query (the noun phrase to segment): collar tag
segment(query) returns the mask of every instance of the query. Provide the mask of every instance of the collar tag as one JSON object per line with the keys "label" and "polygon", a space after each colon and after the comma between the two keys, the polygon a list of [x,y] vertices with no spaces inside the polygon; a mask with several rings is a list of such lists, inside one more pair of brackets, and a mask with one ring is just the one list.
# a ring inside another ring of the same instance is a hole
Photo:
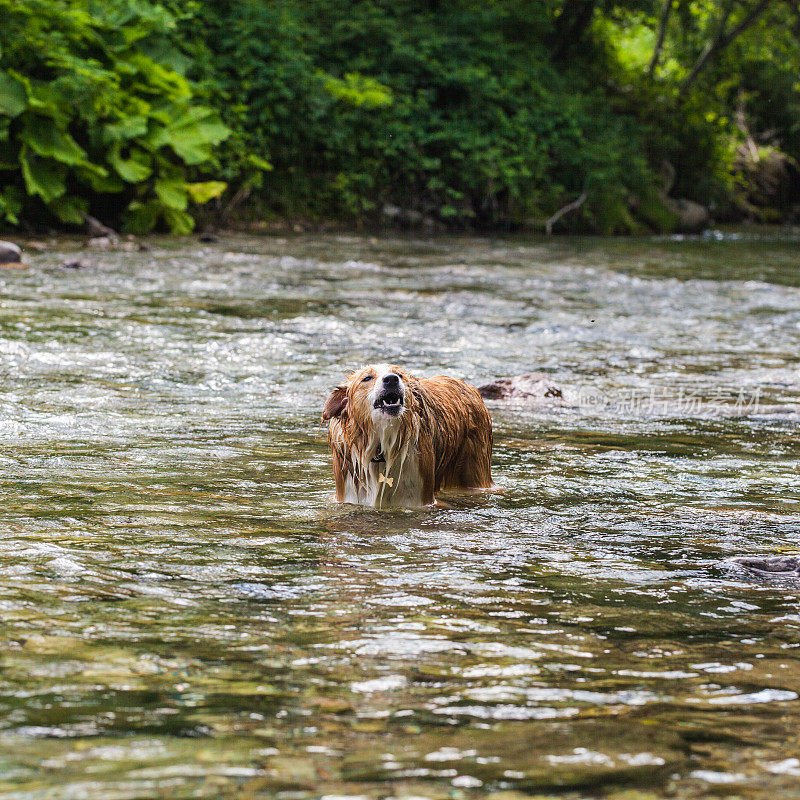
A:
{"label": "collar tag", "polygon": [[386,483],[390,488],[393,487],[394,477],[388,477],[382,473],[379,473],[378,484],[382,483]]}

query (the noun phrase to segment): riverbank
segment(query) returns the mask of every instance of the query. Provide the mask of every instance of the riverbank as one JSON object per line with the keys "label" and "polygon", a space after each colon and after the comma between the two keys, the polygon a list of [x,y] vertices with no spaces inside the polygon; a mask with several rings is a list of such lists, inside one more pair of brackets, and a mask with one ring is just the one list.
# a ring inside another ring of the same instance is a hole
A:
{"label": "riverbank", "polygon": [[797,220],[800,193],[797,76],[800,52],[792,9],[783,4],[734,0],[721,10],[693,0],[678,13],[674,4],[606,8],[595,0],[555,0],[533,5],[506,0],[488,4],[461,2],[441,7],[416,2],[339,4],[328,0],[288,0],[278,5],[231,0],[221,4],[110,1],[88,13],[87,0],[0,0],[5,23],[0,30],[1,224],[82,226],[89,217],[134,235],[161,229],[187,235],[211,207],[224,224],[251,204],[258,214],[398,222],[482,229],[558,228],[563,231],[610,234],[699,230],[711,219]]}
{"label": "riverbank", "polygon": [[235,243],[247,237],[254,237],[268,242],[285,243],[308,236],[343,237],[375,244],[381,241],[407,241],[414,244],[426,241],[439,242],[513,241],[522,244],[552,244],[560,248],[569,248],[572,242],[580,248],[591,242],[629,243],[633,247],[642,242],[658,243],[669,242],[767,243],[771,242],[800,243],[800,225],[777,225],[757,224],[717,226],[698,233],[651,234],[643,236],[604,237],[589,235],[562,235],[544,236],[541,232],[471,231],[454,232],[427,225],[407,227],[354,226],[332,221],[292,218],[236,224],[220,230],[209,229],[202,233],[183,237],[166,234],[142,236],[124,235],[77,235],[73,233],[55,233],[45,236],[22,236],[6,233],[5,243],[19,249],[19,253],[9,251],[7,262],[26,260],[49,252],[90,253],[115,252],[146,252],[155,247],[180,248],[214,244]]}

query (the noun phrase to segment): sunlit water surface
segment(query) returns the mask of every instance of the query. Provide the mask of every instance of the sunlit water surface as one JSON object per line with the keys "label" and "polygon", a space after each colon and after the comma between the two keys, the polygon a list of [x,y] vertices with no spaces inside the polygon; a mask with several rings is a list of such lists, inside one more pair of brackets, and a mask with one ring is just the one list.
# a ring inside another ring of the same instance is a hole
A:
{"label": "sunlit water surface", "polygon": [[[800,783],[800,582],[746,572],[728,560],[735,555],[795,554],[800,536],[800,245],[790,242],[573,241],[550,244],[465,239],[425,241],[333,237],[230,239],[211,245],[156,239],[145,253],[84,252],[82,269],[65,269],[70,245],[31,258],[30,270],[0,272],[0,485],[0,795],[4,798],[309,798],[326,796],[511,799],[530,794],[617,798],[791,797]],[[473,381],[543,369],[565,389],[567,405],[549,409],[494,407],[496,495],[447,495],[447,507],[382,513],[334,505],[320,408],[344,371],[370,361],[396,361],[419,375],[447,373]]]}

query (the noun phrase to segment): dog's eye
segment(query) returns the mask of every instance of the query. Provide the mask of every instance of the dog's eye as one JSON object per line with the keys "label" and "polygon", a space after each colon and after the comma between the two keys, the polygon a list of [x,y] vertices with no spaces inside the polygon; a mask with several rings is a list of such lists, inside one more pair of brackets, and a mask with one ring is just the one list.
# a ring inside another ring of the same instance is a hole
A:
{"label": "dog's eye", "polygon": [[372,380],[373,380],[373,376],[369,375],[368,375],[364,377],[361,382],[364,383],[366,383]]}

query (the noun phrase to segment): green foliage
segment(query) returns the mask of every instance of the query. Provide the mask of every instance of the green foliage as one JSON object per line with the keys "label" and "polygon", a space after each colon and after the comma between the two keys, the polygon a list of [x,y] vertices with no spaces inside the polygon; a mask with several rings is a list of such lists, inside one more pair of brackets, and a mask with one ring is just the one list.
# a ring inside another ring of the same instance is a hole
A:
{"label": "green foliage", "polygon": [[[191,177],[197,166],[213,167],[213,148],[229,135],[216,110],[198,104],[195,87],[177,70],[169,40],[176,33],[176,19],[162,4],[135,0],[0,0],[0,164],[6,185],[0,198],[0,219],[15,224],[26,207],[35,215],[44,210],[66,224],[81,224],[92,203],[110,206],[126,214],[132,230],[146,231],[162,221],[174,232],[190,232],[193,222],[187,211],[189,199],[200,204],[220,194],[226,186],[219,182],[192,183]],[[153,54],[153,41],[161,41],[161,55]]]}
{"label": "green foliage", "polygon": [[[621,231],[620,219],[601,222],[599,208],[607,195],[626,199],[639,187],[652,184],[653,176],[634,117],[615,113],[583,62],[565,70],[556,66],[545,44],[553,23],[547,4],[458,2],[446,6],[405,1],[336,3],[329,0],[254,3],[243,0],[228,0],[202,6],[191,27],[200,31],[203,53],[195,53],[196,78],[215,92],[226,119],[248,151],[267,157],[276,169],[261,184],[263,203],[277,213],[362,218],[375,216],[387,202],[459,225],[514,225],[546,214],[587,187],[594,201],[585,207],[583,223]],[[225,158],[228,180],[239,182],[237,157]]]}
{"label": "green foliage", "polygon": [[603,16],[595,30],[614,51],[614,81],[628,86],[627,105],[647,129],[651,163],[667,162],[675,168],[674,195],[710,204],[718,217],[741,214],[763,216],[752,204],[754,189],[752,184],[753,170],[743,166],[740,155],[746,142],[748,151],[766,146],[779,152],[778,159],[794,174],[785,180],[796,184],[768,196],[756,190],[762,203],[787,205],[787,193],[796,204],[800,197],[796,164],[800,156],[800,87],[797,77],[800,66],[800,34],[796,13],[789,4],[741,0],[720,3],[713,0],[683,0],[675,3],[667,20],[664,43],[654,74],[648,74],[639,46],[651,30],[653,46],[665,0],[654,4],[636,3],[615,7],[612,13]]}
{"label": "green foliage", "polygon": [[323,89],[332,96],[353,106],[364,106],[368,108],[378,108],[392,105],[392,98],[391,91],[374,79],[355,73],[346,73],[343,80],[328,76],[324,76],[323,83]]}
{"label": "green foliage", "polygon": [[591,0],[457,0],[445,3],[410,0],[52,0],[0,0],[0,172],[0,219],[12,224],[45,212],[68,224],[80,224],[87,212],[140,233],[161,225],[177,233],[191,232],[195,208],[217,198],[223,218],[246,197],[260,213],[346,219],[357,222],[380,220],[382,208],[460,228],[539,225],[556,210],[585,195],[585,201],[558,221],[558,229],[616,233],[673,229],[677,217],[666,208],[665,193],[714,206],[716,213],[770,218],[772,206],[787,215],[800,199],[800,45],[800,33],[790,5],[751,0],[626,0],[612,4]]}

